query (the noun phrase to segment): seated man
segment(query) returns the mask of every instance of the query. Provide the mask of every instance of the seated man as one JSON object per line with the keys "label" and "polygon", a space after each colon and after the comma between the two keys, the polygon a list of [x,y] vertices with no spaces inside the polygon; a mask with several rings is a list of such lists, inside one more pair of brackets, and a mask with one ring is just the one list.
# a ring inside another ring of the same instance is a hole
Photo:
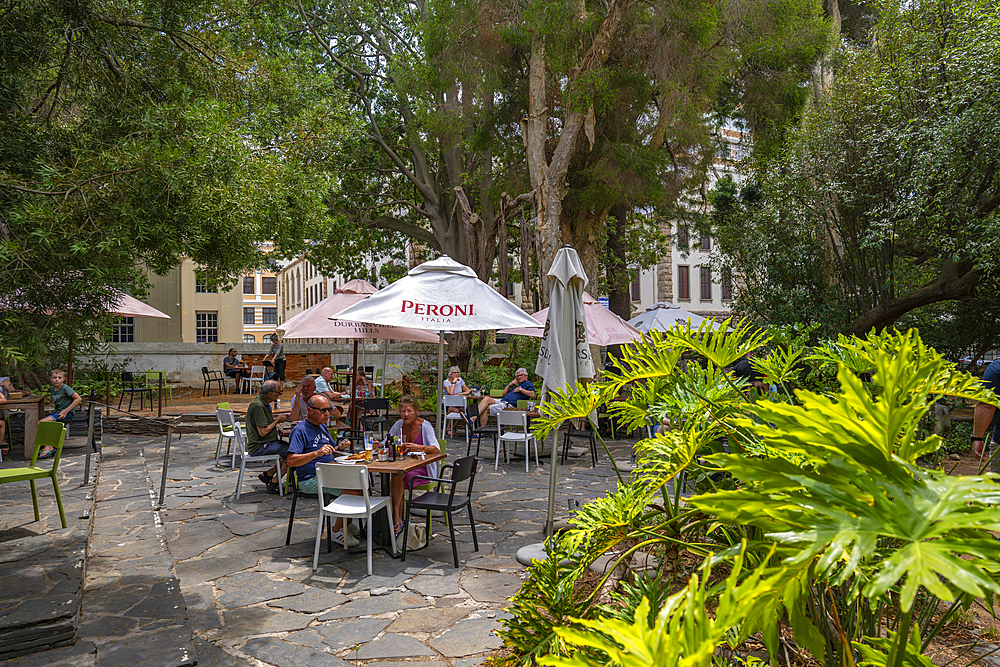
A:
{"label": "seated man", "polygon": [[[337,451],[345,449],[350,445],[350,441],[344,440],[337,446],[327,427],[331,409],[329,401],[325,396],[318,394],[311,397],[307,404],[307,417],[293,428],[290,439],[287,462],[290,466],[294,467],[299,490],[309,494],[317,494],[316,463],[334,463]],[[342,519],[338,517],[332,528],[333,540],[343,547]],[[347,532],[347,546],[356,546],[360,543],[355,537],[359,532],[356,526],[350,525]],[[348,490],[343,493],[361,495],[355,490]],[[323,489],[328,493],[340,493],[334,489]]]}
{"label": "seated man", "polygon": [[225,375],[236,379],[239,385],[242,377],[248,377],[250,373],[242,367],[242,363],[237,357],[237,352],[236,348],[230,348],[227,355],[223,360],[223,371]]}
{"label": "seated man", "polygon": [[[285,422],[288,418],[284,415],[273,417],[270,404],[280,396],[282,384],[273,380],[262,382],[259,394],[249,403],[246,419],[248,450],[251,455],[258,456],[276,453],[284,459],[288,451],[288,443],[282,440],[278,431],[278,424]],[[275,476],[278,471],[278,466],[273,466],[258,477],[265,483],[268,492],[279,493],[280,476]],[[282,477],[287,468],[287,464],[283,462],[280,469]]]}
{"label": "seated man", "polygon": [[299,385],[296,389],[292,399],[290,419],[293,422],[297,422],[305,418],[307,413],[307,405],[310,398],[316,394],[316,383],[313,378],[306,376],[301,380]]}
{"label": "seated man", "polygon": [[746,354],[745,358],[736,363],[733,369],[733,376],[746,380],[749,386],[746,392],[748,399],[750,393],[749,389],[752,388],[760,392],[768,392],[769,386],[765,383],[763,374],[752,366],[751,361],[757,354],[757,350],[752,350]]}
{"label": "seated man", "polygon": [[498,400],[492,397],[484,397],[479,404],[479,423],[485,425],[488,420],[487,413],[492,416],[509,407],[515,407],[518,400],[533,399],[536,395],[533,384],[528,378],[528,374],[525,368],[519,368],[516,372],[515,378],[504,389],[505,395]]}
{"label": "seated man", "polygon": [[[335,400],[341,400],[347,397],[345,394],[332,390],[331,386],[331,382],[334,376],[333,368],[327,367],[321,370],[320,377],[315,379],[316,388],[314,393],[322,395],[328,399],[331,403],[332,414],[331,415],[335,422],[339,422],[343,414],[343,410],[332,403]],[[347,426],[340,423],[337,426]]]}

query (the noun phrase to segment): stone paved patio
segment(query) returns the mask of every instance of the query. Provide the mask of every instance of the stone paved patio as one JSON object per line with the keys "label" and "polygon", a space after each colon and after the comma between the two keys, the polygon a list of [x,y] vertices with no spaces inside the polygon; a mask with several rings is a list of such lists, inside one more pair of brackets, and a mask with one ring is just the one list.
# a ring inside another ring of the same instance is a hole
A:
{"label": "stone paved patio", "polygon": [[[162,507],[156,508],[164,438],[106,436],[96,487],[78,487],[82,477],[82,450],[73,450],[60,467],[73,479],[63,486],[64,496],[74,495],[75,527],[62,531],[54,507],[42,506],[43,522],[37,525],[12,484],[0,487],[2,567],[49,578],[76,559],[86,539],[85,517],[91,518],[86,570],[76,569],[83,592],[77,644],[0,663],[6,665],[185,665],[329,665],[360,664],[383,667],[419,662],[421,667],[478,665],[501,642],[495,633],[511,595],[520,587],[525,571],[512,557],[521,546],[541,540],[549,473],[547,462],[525,474],[523,459],[493,469],[490,442],[477,476],[474,508],[480,549],[475,553],[465,514],[455,522],[461,567],[454,569],[447,529],[435,519],[435,535],[427,547],[407,555],[406,563],[376,551],[372,576],[367,575],[364,549],[321,551],[319,571],[311,572],[317,500],[300,497],[290,545],[284,545],[291,499],[267,494],[254,474],[249,474],[240,501],[235,500],[236,471],[214,466],[215,435],[185,435],[172,443],[166,499]],[[605,493],[618,483],[604,454],[595,469],[586,455],[561,468],[556,514],[565,515],[568,499],[584,502]],[[25,561],[23,539],[49,543],[69,539],[76,545],[59,563]],[[609,443],[619,460],[628,459],[630,442]],[[451,440],[449,459],[465,453],[465,441]],[[13,597],[0,595],[0,615],[10,608]],[[34,588],[56,591],[49,583]]]}

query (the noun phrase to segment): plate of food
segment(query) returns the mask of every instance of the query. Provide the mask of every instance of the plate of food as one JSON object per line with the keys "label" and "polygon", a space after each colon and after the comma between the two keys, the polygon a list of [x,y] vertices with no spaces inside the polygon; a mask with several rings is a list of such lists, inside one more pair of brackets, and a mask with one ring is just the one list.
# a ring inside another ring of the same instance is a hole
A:
{"label": "plate of food", "polygon": [[359,462],[363,462],[365,459],[365,453],[366,452],[362,451],[351,454],[340,456],[335,459],[337,463],[346,464],[353,464]]}

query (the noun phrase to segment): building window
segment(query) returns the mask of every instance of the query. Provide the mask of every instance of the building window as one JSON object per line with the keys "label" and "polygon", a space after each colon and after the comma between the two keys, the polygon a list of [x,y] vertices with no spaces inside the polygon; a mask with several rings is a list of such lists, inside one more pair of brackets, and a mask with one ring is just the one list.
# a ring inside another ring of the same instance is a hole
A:
{"label": "building window", "polygon": [[677,293],[678,299],[685,300],[690,300],[690,267],[685,265],[678,265],[678,286]]}
{"label": "building window", "polygon": [[700,237],[699,243],[702,251],[711,251],[711,237],[708,233],[703,233]]}
{"label": "building window", "polygon": [[277,325],[277,307],[262,307],[262,325]]}
{"label": "building window", "polygon": [[244,334],[243,338],[243,342],[246,343],[255,343],[256,341],[255,336],[251,334]]}
{"label": "building window", "polygon": [[114,323],[112,333],[112,342],[120,343],[125,342],[134,342],[134,317],[121,317]]}
{"label": "building window", "polygon": [[195,312],[195,328],[196,342],[203,343],[218,343],[218,311],[211,311],[209,312]]}
{"label": "building window", "polygon": [[722,270],[721,297],[723,301],[730,301],[732,298],[732,289],[733,285],[731,269],[727,267]]}
{"label": "building window", "polygon": [[630,293],[630,299],[633,301],[641,301],[641,289],[639,272],[636,270],[632,270],[631,272]]}
{"label": "building window", "polygon": [[261,279],[261,293],[273,295],[276,294],[277,288],[277,278],[273,276],[263,276]]}
{"label": "building window", "polygon": [[243,310],[243,321],[244,325],[251,325],[255,324],[255,308],[249,307],[251,308],[245,307]]}
{"label": "building window", "polygon": [[204,275],[200,271],[196,271],[195,274],[196,281],[195,288],[195,293],[217,293],[218,291],[216,286],[211,284]]}
{"label": "building window", "polygon": [[710,301],[712,298],[712,291],[711,270],[707,267],[700,267],[700,299],[703,301]]}
{"label": "building window", "polygon": [[243,294],[255,294],[255,276],[244,276],[243,281]]}
{"label": "building window", "polygon": [[680,224],[678,225],[677,240],[677,248],[683,250],[687,250],[689,246],[689,237],[687,225]]}

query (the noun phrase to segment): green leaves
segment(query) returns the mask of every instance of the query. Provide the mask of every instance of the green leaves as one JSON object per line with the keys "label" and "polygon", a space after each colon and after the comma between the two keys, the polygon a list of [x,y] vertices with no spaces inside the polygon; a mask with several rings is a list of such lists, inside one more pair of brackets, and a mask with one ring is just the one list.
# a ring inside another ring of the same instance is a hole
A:
{"label": "green leaves", "polygon": [[729,523],[747,523],[761,527],[781,546],[790,565],[815,562],[816,572],[836,585],[857,578],[859,594],[874,600],[899,585],[901,609],[909,611],[920,587],[946,601],[961,591],[977,597],[1000,589],[993,575],[1000,545],[987,531],[1000,529],[1000,487],[985,477],[953,477],[917,466],[917,459],[941,445],[936,435],[920,440],[916,434],[919,420],[939,393],[990,399],[970,376],[955,372],[950,364],[924,346],[915,333],[878,335],[850,343],[851,356],[874,370],[873,377],[885,391],[874,399],[844,363],[837,372],[843,393],[833,398],[798,391],[799,406],[761,402],[750,409],[760,421],[736,418],[734,422],[756,435],[774,456],[757,459],[728,454],[711,455],[708,459],[747,484],[744,488],[691,498],[691,504]]}
{"label": "green leaves", "polygon": [[657,615],[654,623],[649,623],[649,602],[644,599],[637,608],[631,623],[616,618],[572,619],[573,626],[556,628],[555,632],[567,645],[567,655],[551,655],[540,658],[538,663],[551,667],[595,667],[608,663],[629,667],[686,665],[692,667],[713,665],[717,647],[723,644],[736,645],[754,631],[763,630],[768,637],[777,638],[773,633],[776,618],[769,612],[777,595],[773,581],[758,570],[742,575],[742,555],[734,559],[730,574],[718,583],[710,583],[714,558],[706,558],[701,568],[701,575],[692,575],[683,590],[669,597]]}

